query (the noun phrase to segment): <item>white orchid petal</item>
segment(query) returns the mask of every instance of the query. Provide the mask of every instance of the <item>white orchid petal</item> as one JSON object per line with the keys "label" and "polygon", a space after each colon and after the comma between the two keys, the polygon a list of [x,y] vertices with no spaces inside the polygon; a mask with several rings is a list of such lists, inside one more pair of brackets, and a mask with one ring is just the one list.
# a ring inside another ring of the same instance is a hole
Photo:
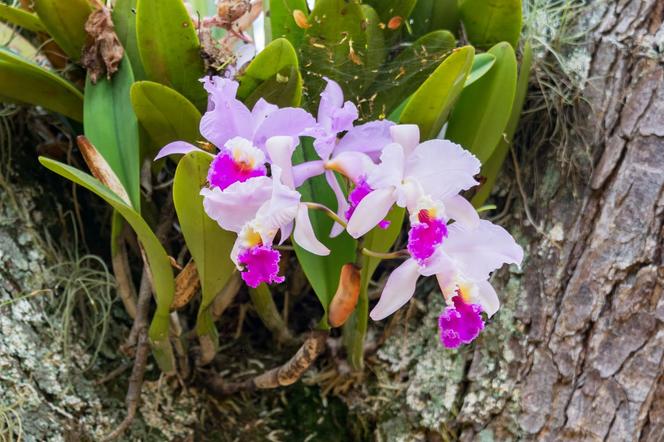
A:
{"label": "white orchid petal", "polygon": [[408,180],[417,181],[425,194],[429,195],[435,199],[441,200],[470,188],[478,184],[474,177],[480,170],[480,162],[475,156],[458,145],[446,140],[429,140],[417,146],[411,155],[407,157],[404,176]]}
{"label": "white orchid petal", "polygon": [[317,255],[324,256],[329,255],[330,250],[317,239],[313,230],[306,205],[301,204],[297,213],[293,235],[294,241],[301,247],[308,251]]}
{"label": "white orchid petal", "polygon": [[347,230],[352,237],[358,238],[368,232],[382,221],[387,215],[395,201],[392,188],[385,188],[373,191],[366,196],[362,200],[356,208],[348,223]]}
{"label": "white orchid petal", "polygon": [[396,187],[400,185],[403,180],[405,164],[405,154],[402,146],[393,142],[385,147],[381,155],[381,162],[368,176],[367,181],[372,188],[377,189],[392,186]]}
{"label": "white orchid petal", "polygon": [[460,195],[457,194],[445,199],[443,203],[447,217],[456,221],[470,228],[475,228],[479,226],[480,218],[478,213],[472,204],[466,199]]}
{"label": "white orchid petal", "polygon": [[401,124],[390,127],[390,133],[394,142],[400,144],[404,149],[407,155],[413,151],[419,143],[420,135],[419,127],[414,124]]}
{"label": "white orchid petal", "polygon": [[417,262],[413,259],[408,259],[393,271],[390,275],[378,303],[373,309],[370,314],[371,318],[376,321],[383,319],[396,311],[408,302],[412,297],[415,291],[417,279],[419,275]]}
{"label": "white orchid petal", "polygon": [[478,289],[476,294],[471,301],[472,302],[480,305],[490,318],[492,316],[499,310],[500,304],[496,291],[486,279],[481,281],[476,281],[475,283]]}
{"label": "white orchid petal", "polygon": [[292,156],[295,149],[294,140],[291,136],[275,136],[268,139],[266,143],[266,149],[269,155],[271,164],[278,166],[282,169],[281,179],[284,184],[290,188],[294,188],[294,182],[292,162]]}

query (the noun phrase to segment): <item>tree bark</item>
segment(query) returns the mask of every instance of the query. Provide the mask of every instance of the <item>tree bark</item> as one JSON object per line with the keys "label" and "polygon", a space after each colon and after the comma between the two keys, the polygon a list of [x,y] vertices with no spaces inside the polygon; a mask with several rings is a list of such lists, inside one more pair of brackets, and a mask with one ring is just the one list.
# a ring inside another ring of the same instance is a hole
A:
{"label": "tree bark", "polygon": [[[521,273],[501,272],[493,279],[504,306],[470,355],[444,356],[435,338],[422,341],[424,350],[397,350],[401,337],[378,353],[380,359],[392,363],[392,371],[403,370],[404,359],[411,358],[405,404],[398,406],[411,430],[400,433],[394,415],[379,423],[377,435],[384,440],[423,440],[433,434],[459,440],[616,441],[664,441],[664,266],[662,250],[664,242],[664,32],[664,1],[656,0],[591,1],[580,24],[587,39],[588,81],[580,101],[585,117],[576,124],[590,132],[590,162],[565,175],[555,145],[541,148],[534,163],[521,167],[529,205],[547,235],[538,234],[519,214],[524,212],[521,204],[511,210],[518,217],[506,225],[524,246],[527,256]],[[418,341],[418,327],[432,331],[427,319],[412,326],[411,344]],[[581,158],[584,149],[580,140],[574,154]],[[446,372],[437,379],[434,371]],[[517,146],[524,153],[528,146]]]}
{"label": "tree bark", "polygon": [[[474,424],[463,432],[463,439],[473,439],[481,425],[498,433],[513,432],[506,423],[516,421],[524,439],[552,440],[664,441],[664,322],[664,270],[662,257],[664,208],[664,66],[661,51],[664,11],[663,0],[633,0],[592,3],[587,13],[594,22],[588,48],[590,55],[588,82],[584,95],[591,109],[582,125],[592,129],[593,156],[598,159],[594,168],[583,170],[575,187],[563,176],[554,185],[535,187],[535,202],[548,230],[562,232],[559,245],[534,233],[529,239],[528,256],[524,269],[516,317],[525,325],[525,338],[517,349],[521,356],[513,369],[519,412],[505,409],[480,423],[465,415],[463,406],[459,420]],[[548,165],[540,165],[546,176],[555,176],[556,162],[547,157]],[[471,392],[474,384],[472,376],[478,353],[470,369]]]}

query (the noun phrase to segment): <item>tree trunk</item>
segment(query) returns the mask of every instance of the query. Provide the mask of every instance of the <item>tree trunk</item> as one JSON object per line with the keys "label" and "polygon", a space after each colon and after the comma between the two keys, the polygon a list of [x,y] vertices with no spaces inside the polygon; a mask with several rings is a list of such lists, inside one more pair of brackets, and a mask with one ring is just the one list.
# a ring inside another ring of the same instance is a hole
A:
{"label": "tree trunk", "polygon": [[[395,432],[395,420],[403,420],[403,415],[379,423],[379,433],[389,440],[414,438],[413,428],[425,428],[463,440],[618,441],[664,441],[664,296],[663,246],[664,242],[664,45],[664,1],[658,0],[591,1],[581,25],[587,37],[588,79],[583,95],[590,109],[577,125],[590,129],[593,167],[582,167],[572,174],[564,174],[554,145],[541,149],[533,165],[521,167],[529,206],[542,225],[545,237],[519,218],[507,225],[525,248],[527,257],[521,274],[499,274],[494,280],[505,305],[471,356],[445,357],[435,340],[423,341],[424,351],[394,350],[389,344],[378,356],[394,364],[406,354],[417,361],[410,373],[405,397],[409,432]],[[513,213],[523,212],[522,206],[512,209]],[[446,370],[438,379],[435,370]],[[401,337],[391,343],[398,348]],[[577,153],[584,150],[579,140]],[[529,146],[517,146],[522,152]]]}

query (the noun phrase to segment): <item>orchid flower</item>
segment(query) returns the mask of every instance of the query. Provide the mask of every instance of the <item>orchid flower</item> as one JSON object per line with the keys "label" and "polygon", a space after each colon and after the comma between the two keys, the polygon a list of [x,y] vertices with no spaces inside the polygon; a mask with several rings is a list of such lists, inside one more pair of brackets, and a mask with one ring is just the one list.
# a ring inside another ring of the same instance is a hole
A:
{"label": "orchid flower", "polygon": [[418,201],[423,196],[427,196],[434,200],[443,204],[448,217],[460,220],[472,220],[476,218],[476,212],[467,200],[458,195],[460,191],[468,189],[479,183],[473,178],[480,170],[480,162],[476,157],[458,145],[446,140],[430,140],[419,144],[419,128],[415,125],[400,125],[389,128],[394,142],[384,147],[380,158],[381,162],[367,175],[366,184],[371,190],[363,196],[353,211],[347,227],[349,234],[355,238],[362,236],[381,222],[395,203],[399,206],[407,208],[412,214]]}
{"label": "orchid flower", "polygon": [[480,314],[484,311],[490,317],[499,309],[499,301],[495,291],[488,281],[490,273],[506,263],[520,265],[524,253],[508,232],[486,220],[479,220],[471,225],[460,221],[448,225],[441,216],[440,208],[432,203],[431,207],[419,209],[411,220],[407,249],[410,257],[391,273],[378,303],[370,313],[371,319],[380,320],[392,314],[412,298],[419,276],[436,276],[448,306],[439,319],[442,343],[449,348],[455,348],[476,338],[485,325]]}
{"label": "orchid flower", "polygon": [[[305,130],[315,124],[313,117],[301,108],[280,108],[260,98],[251,111],[235,97],[239,84],[235,81],[219,77],[204,78],[202,82],[209,95],[208,110],[201,119],[200,132],[206,139],[219,148],[219,152],[212,162],[208,176],[211,187],[225,188],[238,181],[242,182],[250,178],[266,175],[264,150],[266,140],[272,136],[281,135],[297,136]],[[182,141],[177,141],[169,144],[160,150],[155,160],[174,154],[183,154],[200,149],[193,145]]]}
{"label": "orchid flower", "polygon": [[236,181],[224,189],[216,187],[202,189],[200,194],[204,196],[204,208],[207,214],[224,229],[239,234],[231,253],[231,259],[242,272],[242,277],[249,286],[256,287],[261,283],[278,283],[283,281],[283,277],[278,276],[278,264],[281,254],[272,247],[277,233],[281,231],[280,240],[282,244],[293,232],[293,239],[298,245],[314,254],[325,255],[329,254],[329,249],[319,242],[314,233],[308,213],[308,208],[301,200],[301,195],[294,188],[292,174],[291,157],[295,147],[292,137],[274,137],[267,140],[266,147],[272,158],[272,177],[256,176],[243,181]]}
{"label": "orchid flower", "polygon": [[[295,184],[299,187],[306,179],[319,175],[324,174],[337,199],[337,213],[343,219],[350,208],[334,173],[336,171],[347,177],[356,184],[362,180],[374,166],[374,162],[385,145],[391,141],[389,129],[394,123],[386,120],[373,121],[357,126],[352,125],[358,117],[358,109],[351,101],[345,101],[342,89],[336,82],[328,78],[324,78],[328,84],[321,94],[316,124],[304,132],[303,135],[314,137],[314,147],[320,159],[295,166],[294,173]],[[335,224],[332,236],[336,236],[343,230],[339,224]],[[337,136],[343,132],[347,133],[339,140]]]}

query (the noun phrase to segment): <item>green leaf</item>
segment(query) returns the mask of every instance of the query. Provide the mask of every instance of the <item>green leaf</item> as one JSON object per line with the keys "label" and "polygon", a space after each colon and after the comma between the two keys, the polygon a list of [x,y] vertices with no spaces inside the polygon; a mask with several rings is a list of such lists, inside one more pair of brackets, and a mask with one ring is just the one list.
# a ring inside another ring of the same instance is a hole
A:
{"label": "green leaf", "polygon": [[122,61],[118,70],[111,80],[104,78],[100,79],[95,86],[88,77],[86,81],[84,111],[84,130],[87,137],[109,164],[122,183],[130,198],[134,208],[140,211],[140,151],[137,119],[132,109],[130,98],[130,89],[133,82],[133,77],[129,60],[125,57]]}
{"label": "green leaf", "polygon": [[64,115],[78,121],[83,121],[83,95],[75,86],[56,74],[0,47],[0,100],[22,103],[41,106],[47,109]]}
{"label": "green leaf", "polygon": [[472,200],[474,207],[481,207],[489,196],[499,174],[502,168],[503,163],[508,153],[516,132],[526,98],[528,89],[530,73],[533,55],[530,41],[526,41],[524,46],[520,69],[512,108],[510,118],[505,129],[505,136],[500,138],[498,145],[486,163],[484,164],[480,173],[486,178],[485,180]]}
{"label": "green leaf", "polygon": [[402,51],[392,60],[384,64],[380,69],[380,73],[366,95],[376,97],[372,100],[368,100],[363,110],[363,115],[371,115],[375,117],[389,115],[426,80],[440,63],[450,54],[456,43],[454,36],[447,31],[436,31],[422,37]]}
{"label": "green leaf", "polygon": [[[347,350],[348,360],[352,368],[359,370],[363,368],[364,354],[364,343],[368,320],[368,287],[372,277],[381,259],[363,256],[362,261],[360,293],[357,306],[343,327],[343,341]],[[394,206],[386,218],[390,223],[389,227],[384,230],[377,227],[371,230],[364,238],[363,247],[376,252],[384,253],[390,250],[399,236],[405,216],[405,209]]]}
{"label": "green leaf", "polygon": [[394,17],[400,17],[404,23],[411,14],[415,7],[417,0],[367,0],[366,3],[375,9],[383,23],[386,24]]}
{"label": "green leaf", "polygon": [[[154,144],[154,148],[158,149],[173,141],[183,140],[193,143],[200,138],[199,131],[199,126],[201,115],[194,105],[183,96],[174,90],[158,83],[147,81],[141,81],[133,84],[131,88],[131,104],[140,124],[149,135]],[[153,149],[147,155],[152,155],[155,153]]]}
{"label": "green leaf", "polygon": [[251,109],[259,99],[262,98],[271,103],[280,107],[299,106],[302,96],[302,79],[298,70],[293,65],[260,84],[247,98],[242,101]]}
{"label": "green leaf", "polygon": [[37,15],[16,7],[13,7],[3,3],[0,3],[0,19],[6,21],[30,31],[37,32],[46,32],[46,29]]}
{"label": "green leaf", "polygon": [[435,138],[439,133],[457,99],[462,91],[465,80],[471,69],[474,56],[474,48],[470,46],[465,46],[456,50],[444,60],[412,96],[401,115],[401,123],[413,123],[419,126],[422,140]]}
{"label": "green leaf", "polygon": [[131,226],[136,233],[145,253],[151,273],[157,306],[149,332],[150,339],[155,356],[163,372],[172,372],[174,368],[172,349],[169,340],[169,308],[173,299],[174,291],[174,279],[168,255],[159,241],[148,225],[137,211],[125,203],[113,192],[93,177],[77,169],[49,158],[39,157],[40,163],[50,170],[73,182],[78,184],[94,193],[103,199],[115,209]]}
{"label": "green leaf", "polygon": [[491,70],[478,80],[468,87],[464,89],[450,117],[445,137],[461,145],[477,156],[482,163],[486,162],[502,137],[509,118],[515,94],[517,74],[517,65],[514,51],[508,43],[502,41],[488,51],[495,56],[495,63]]}
{"label": "green leaf", "polygon": [[263,83],[269,80],[274,79],[270,89],[280,88],[279,86],[290,82],[291,76],[294,81],[293,85],[295,89],[290,92],[291,99],[288,105],[298,105],[302,92],[302,79],[299,72],[299,67],[297,55],[294,48],[289,41],[284,38],[279,38],[272,42],[252,60],[239,80],[240,84],[237,95],[240,100],[246,100]]}
{"label": "green leaf", "polygon": [[447,30],[456,35],[458,31],[460,22],[460,15],[457,0],[418,0],[416,5],[411,15],[413,35],[418,37],[435,30]]}
{"label": "green leaf", "polygon": [[365,50],[366,54],[366,63],[368,68],[377,72],[371,72],[365,80],[362,86],[364,90],[372,84],[387,55],[385,47],[385,41],[384,32],[381,28],[380,18],[375,10],[369,5],[364,4],[360,6],[366,22],[363,26],[365,29],[367,41],[367,45]]}
{"label": "green leaf", "polygon": [[48,32],[56,42],[73,61],[78,62],[81,57],[83,48],[86,41],[86,34],[84,26],[93,8],[88,0],[34,0],[33,3],[35,11]]}
{"label": "green leaf", "polygon": [[[327,311],[329,304],[337,289],[342,265],[355,261],[357,241],[344,232],[335,238],[329,238],[333,222],[323,212],[310,210],[309,214],[317,238],[330,249],[331,253],[327,256],[319,256],[311,253],[294,244],[295,251],[299,262],[313,289],[326,312],[320,324],[327,324]],[[314,202],[322,204],[336,211],[336,199],[323,175],[308,180],[297,190],[301,193],[303,202]],[[311,139],[303,138],[302,146],[294,152],[294,162],[297,163],[319,159],[315,153]]]}
{"label": "green leaf", "polygon": [[199,80],[204,74],[204,66],[200,54],[200,46],[196,31],[182,0],[138,0],[137,11],[137,40],[140,56],[148,79],[168,86],[183,94],[200,110],[205,110],[207,102],[207,96]]}
{"label": "green leaf", "polygon": [[483,53],[475,55],[471,71],[466,80],[464,87],[467,87],[476,81],[487,73],[491,68],[495,62],[495,56],[490,53]]}
{"label": "green leaf", "polygon": [[187,246],[196,265],[202,289],[202,295],[196,328],[199,336],[208,336],[214,346],[218,343],[217,334],[209,307],[215,297],[223,288],[230,278],[236,267],[229,258],[235,239],[235,235],[220,228],[218,224],[204,213],[203,198],[200,194],[201,188],[205,186],[209,167],[213,158],[210,154],[195,151],[187,154],[178,162],[173,185],[173,199],[180,226]]}
{"label": "green leaf", "polygon": [[522,23],[522,7],[521,0],[460,0],[459,4],[461,16],[468,39],[474,46],[482,48],[488,48],[502,41],[506,41],[511,44],[513,48],[517,47],[520,35]]}
{"label": "green leaf", "polygon": [[134,76],[136,80],[144,80],[146,76],[142,63],[137,45],[136,26],[136,10],[137,0],[117,0],[112,12],[112,17],[116,33],[124,48],[127,56],[131,63]]}
{"label": "green leaf", "polygon": [[366,11],[359,3],[342,0],[318,0],[309,18],[310,28],[305,31],[305,38],[301,47],[301,57],[310,105],[309,107],[316,107],[320,93],[325,86],[322,76],[328,77],[339,83],[348,98],[356,101],[377,75],[380,65],[385,55],[384,47],[376,47],[374,29],[379,26],[371,20],[367,21]]}
{"label": "green leaf", "polygon": [[293,10],[301,10],[305,16],[308,12],[306,0],[269,0],[269,19],[272,39],[283,37],[289,40],[293,46],[298,47],[302,42],[304,35],[304,29],[297,26],[293,17]]}

